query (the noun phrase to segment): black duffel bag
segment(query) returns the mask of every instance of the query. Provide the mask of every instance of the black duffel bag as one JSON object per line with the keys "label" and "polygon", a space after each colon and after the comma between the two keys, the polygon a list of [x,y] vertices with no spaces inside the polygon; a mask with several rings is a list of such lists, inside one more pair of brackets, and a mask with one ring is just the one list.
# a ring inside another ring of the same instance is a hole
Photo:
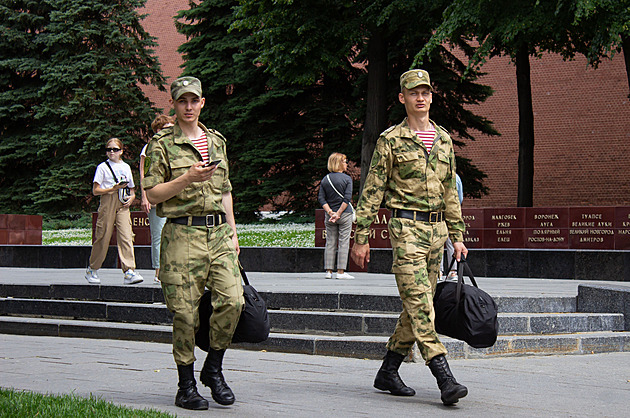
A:
{"label": "black duffel bag", "polygon": [[[239,264],[241,275],[244,282],[243,293],[245,304],[241,313],[238,324],[232,339],[233,343],[247,342],[248,343],[259,343],[265,341],[268,337],[270,329],[270,325],[268,313],[265,301],[260,296],[254,287],[250,285],[246,273]],[[211,291],[206,291],[200,300],[199,311],[200,327],[195,336],[195,342],[198,347],[204,351],[208,351],[209,343],[209,321],[212,313],[211,296]]]}
{"label": "black duffel bag", "polygon": [[[451,281],[442,281],[437,284],[434,299],[435,321],[435,328],[438,333],[463,341],[476,348],[484,348],[491,347],[496,342],[498,331],[497,306],[492,297],[478,287],[471,270],[463,254],[457,268],[458,278],[457,282]],[[463,283],[463,277],[464,269],[466,269],[473,286]],[[452,267],[455,258],[453,258],[447,271]]]}

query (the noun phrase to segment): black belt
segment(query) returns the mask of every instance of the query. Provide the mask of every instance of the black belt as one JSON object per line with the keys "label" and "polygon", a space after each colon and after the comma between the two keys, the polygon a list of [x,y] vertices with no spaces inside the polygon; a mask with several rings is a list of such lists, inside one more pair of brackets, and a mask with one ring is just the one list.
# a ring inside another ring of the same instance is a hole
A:
{"label": "black belt", "polygon": [[404,218],[413,220],[418,221],[428,222],[432,224],[438,223],[444,221],[444,212],[426,212],[409,210],[399,209],[393,209],[392,216],[396,218]]}
{"label": "black belt", "polygon": [[220,225],[226,222],[226,214],[210,214],[205,216],[194,216],[186,217],[170,218],[168,219],[170,222],[182,225],[199,226],[204,226],[209,228]]}

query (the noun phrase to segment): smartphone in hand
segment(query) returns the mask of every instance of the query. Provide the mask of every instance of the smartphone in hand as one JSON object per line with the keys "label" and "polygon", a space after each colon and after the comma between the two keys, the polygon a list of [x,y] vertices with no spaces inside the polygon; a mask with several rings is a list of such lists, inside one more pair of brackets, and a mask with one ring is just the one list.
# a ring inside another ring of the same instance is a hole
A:
{"label": "smartphone in hand", "polygon": [[220,158],[219,160],[215,160],[205,164],[203,167],[212,167],[217,165],[221,162]]}

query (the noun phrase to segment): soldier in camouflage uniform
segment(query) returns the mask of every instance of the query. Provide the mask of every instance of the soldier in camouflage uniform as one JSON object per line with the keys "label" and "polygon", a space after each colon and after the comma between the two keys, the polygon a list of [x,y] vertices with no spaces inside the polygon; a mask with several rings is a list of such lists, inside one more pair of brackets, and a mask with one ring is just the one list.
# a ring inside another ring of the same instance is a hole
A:
{"label": "soldier in camouflage uniform", "polygon": [[[225,138],[218,132],[204,127],[198,120],[201,109],[205,103],[199,79],[183,76],[171,84],[171,103],[175,110],[177,119],[175,126],[164,129],[154,136],[148,145],[144,178],[142,185],[150,202],[157,205],[157,215],[167,218],[162,234],[159,278],[167,306],[173,314],[173,354],[178,369],[179,381],[175,404],[186,409],[208,409],[208,403],[197,391],[194,376],[194,360],[195,334],[199,327],[198,306],[205,288],[211,289],[213,313],[210,318],[210,348],[200,376],[201,383],[210,387],[213,399],[224,406],[234,403],[234,394],[226,383],[222,373],[223,356],[232,339],[244,302],[238,259],[239,248],[232,205],[231,184],[229,180]],[[217,165],[207,165],[213,160],[221,160]]]}
{"label": "soldier in camouflage uniform", "polygon": [[412,70],[401,75],[399,100],[405,107],[408,116],[403,122],[384,131],[378,139],[367,178],[357,208],[357,224],[351,257],[361,268],[369,259],[369,229],[383,200],[393,213],[388,226],[393,252],[393,270],[402,301],[403,309],[393,334],[387,344],[387,353],[374,382],[375,387],[399,396],[413,396],[415,391],[403,383],[397,371],[416,341],[424,359],[437,380],[443,404],[450,405],[467,395],[467,388],[457,382],[450,371],[445,355],[447,351],[439,339],[434,326],[433,296],[439,273],[444,244],[449,235],[454,245],[457,260],[468,252],[463,243],[464,224],[456,188],[455,158],[451,139],[446,131],[428,118],[433,91],[428,74],[425,70]]}

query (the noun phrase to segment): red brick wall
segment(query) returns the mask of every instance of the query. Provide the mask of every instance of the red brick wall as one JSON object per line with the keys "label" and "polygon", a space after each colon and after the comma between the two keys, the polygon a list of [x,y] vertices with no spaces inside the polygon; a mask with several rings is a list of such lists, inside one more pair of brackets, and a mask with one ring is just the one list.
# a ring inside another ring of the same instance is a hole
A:
{"label": "red brick wall", "polygon": [[[627,96],[629,91],[622,54],[609,61],[604,61],[596,71],[587,67],[583,57],[566,63],[559,56],[546,54],[541,60],[531,59],[531,69],[535,127],[535,143],[534,206],[630,205],[630,176],[627,169],[630,150],[627,144],[630,139],[630,103]],[[493,121],[502,137],[480,137],[456,153],[469,158],[488,175],[486,182],[491,194],[481,199],[465,199],[465,207],[507,207],[516,205],[517,198],[518,148],[518,108],[516,90],[515,68],[509,59],[501,57],[490,60],[482,69],[489,74],[481,80],[494,88],[496,94],[474,111]],[[159,40],[157,51],[169,84],[180,74],[182,60],[177,48],[186,38],[176,32],[172,18],[178,10],[189,7],[187,0],[160,1],[148,0],[145,12],[149,14],[144,21],[145,28]],[[169,109],[169,93],[146,87],[145,92],[160,108]]]}
{"label": "red brick wall", "polygon": [[157,38],[158,47],[156,49],[156,53],[159,58],[164,76],[167,78],[167,91],[161,92],[156,88],[152,86],[145,86],[143,89],[147,95],[157,107],[163,109],[167,114],[171,107],[169,103],[170,95],[168,91],[168,86],[180,75],[183,70],[180,66],[183,62],[181,55],[177,52],[177,48],[186,41],[185,36],[177,32],[174,23],[174,17],[179,10],[188,9],[188,0],[172,0],[168,1],[158,0],[148,0],[144,9],[139,10],[141,14],[147,14],[147,17],[142,21],[144,29]]}
{"label": "red brick wall", "polygon": [[[628,205],[630,201],[630,176],[627,169],[630,155],[630,103],[627,96],[629,91],[622,54],[609,61],[604,61],[596,71],[587,67],[584,58],[565,63],[559,56],[546,54],[542,59],[530,61],[535,128],[535,141],[534,206]],[[486,184],[490,189],[490,194],[482,199],[465,200],[466,207],[498,207],[515,206],[517,199],[518,147],[518,106],[516,92],[515,68],[508,58],[494,58],[485,65],[484,70],[489,74],[481,80],[494,88],[495,94],[475,111],[491,119],[502,136],[493,138],[482,136],[456,152],[473,160],[488,176]]]}

